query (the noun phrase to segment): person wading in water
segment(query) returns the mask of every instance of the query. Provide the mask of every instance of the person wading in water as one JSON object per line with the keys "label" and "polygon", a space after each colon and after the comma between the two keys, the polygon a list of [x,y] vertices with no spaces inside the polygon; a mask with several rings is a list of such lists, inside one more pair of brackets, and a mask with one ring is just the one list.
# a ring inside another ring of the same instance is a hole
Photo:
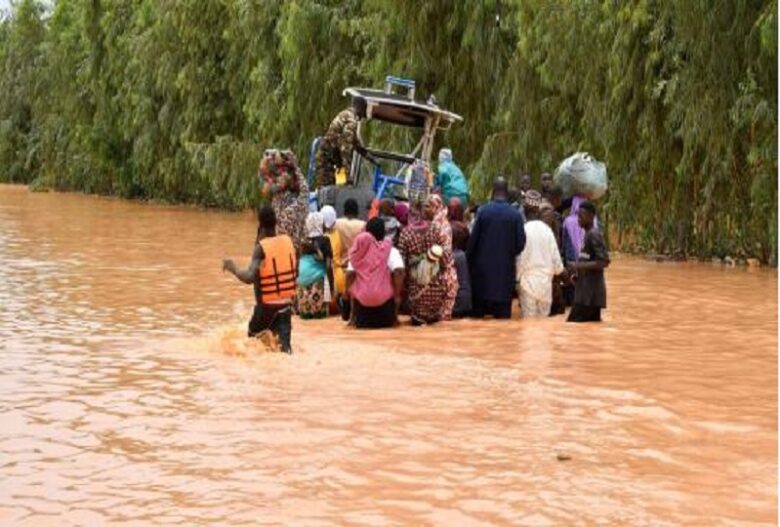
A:
{"label": "person wading in water", "polygon": [[515,265],[516,257],[521,254],[526,242],[523,215],[507,201],[508,191],[506,179],[498,177],[494,183],[492,201],[480,208],[468,242],[467,253],[473,297],[472,316],[479,319],[489,314],[498,319],[511,319],[511,305],[512,295],[515,288]]}
{"label": "person wading in water", "polygon": [[590,201],[585,201],[580,204],[578,211],[579,226],[585,231],[584,243],[576,261],[568,262],[569,271],[576,275],[574,298],[574,303],[567,320],[569,322],[578,322],[601,321],[601,310],[606,308],[606,287],[604,277],[604,269],[609,266],[610,261],[604,240],[600,231],[595,225],[596,209]]}
{"label": "person wading in water", "polygon": [[258,212],[259,225],[257,242],[249,266],[244,270],[239,270],[234,261],[229,259],[223,260],[223,271],[229,271],[245,284],[253,284],[255,293],[256,304],[248,326],[248,337],[254,337],[269,329],[278,339],[283,352],[291,354],[291,319],[292,303],[296,290],[297,266],[296,254],[292,239],[288,235],[276,235],[276,217],[274,209],[267,205],[263,205]]}

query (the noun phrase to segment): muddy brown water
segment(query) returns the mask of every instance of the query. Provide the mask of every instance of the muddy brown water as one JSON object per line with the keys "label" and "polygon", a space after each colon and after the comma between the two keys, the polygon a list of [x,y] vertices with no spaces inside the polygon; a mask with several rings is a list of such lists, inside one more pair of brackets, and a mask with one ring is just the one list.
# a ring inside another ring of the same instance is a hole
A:
{"label": "muddy brown water", "polygon": [[0,524],[7,525],[754,525],[775,525],[777,513],[777,278],[775,270],[731,269],[696,263],[657,263],[617,256],[607,274],[610,307],[602,325],[567,326],[562,319],[453,322],[432,327],[366,332],[345,329],[338,320],[294,322],[294,356],[271,353],[242,337],[253,291],[220,271],[223,255],[248,260],[255,228],[251,214],[232,214],[63,194],[32,194],[22,187],[0,186]]}

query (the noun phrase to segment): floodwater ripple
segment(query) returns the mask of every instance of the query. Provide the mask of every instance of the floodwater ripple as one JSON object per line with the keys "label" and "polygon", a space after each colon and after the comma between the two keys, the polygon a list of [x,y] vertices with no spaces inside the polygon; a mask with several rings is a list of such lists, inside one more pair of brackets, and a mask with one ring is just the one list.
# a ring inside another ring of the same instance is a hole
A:
{"label": "floodwater ripple", "polygon": [[294,356],[277,355],[242,337],[252,292],[220,272],[221,257],[246,259],[252,250],[252,216],[60,194],[34,194],[21,187],[0,185],[0,525],[774,525],[777,513],[777,274],[772,270],[727,269],[706,264],[659,264],[617,256],[607,275],[610,306],[601,325],[570,326],[560,318],[503,322],[462,320],[430,327],[367,332],[345,329],[339,321],[294,321]]}

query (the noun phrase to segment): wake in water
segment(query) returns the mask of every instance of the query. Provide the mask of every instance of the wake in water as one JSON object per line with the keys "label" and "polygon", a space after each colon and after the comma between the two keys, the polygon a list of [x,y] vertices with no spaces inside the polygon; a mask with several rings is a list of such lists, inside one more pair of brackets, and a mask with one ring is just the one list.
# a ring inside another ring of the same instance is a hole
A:
{"label": "wake in water", "polygon": [[269,331],[265,331],[253,338],[247,337],[245,328],[234,326],[224,326],[216,329],[209,337],[209,351],[224,354],[230,356],[248,357],[252,355],[279,351],[278,339]]}

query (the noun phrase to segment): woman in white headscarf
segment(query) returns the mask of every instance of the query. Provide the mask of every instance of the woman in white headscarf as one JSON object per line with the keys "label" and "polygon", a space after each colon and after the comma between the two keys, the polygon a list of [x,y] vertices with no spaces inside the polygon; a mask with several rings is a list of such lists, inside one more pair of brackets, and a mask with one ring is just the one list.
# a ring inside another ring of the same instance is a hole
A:
{"label": "woman in white headscarf", "polygon": [[321,211],[325,235],[330,241],[333,257],[332,268],[333,278],[332,285],[333,295],[331,313],[337,313],[338,297],[344,295],[346,290],[346,278],[345,273],[346,261],[343,266],[340,257],[342,250],[341,238],[339,232],[335,228],[337,217],[337,213],[334,207],[327,205],[322,207]]}
{"label": "woman in white headscarf", "polygon": [[329,238],[324,235],[324,225],[323,214],[319,212],[310,212],[305,220],[306,240],[302,246],[302,254],[299,264],[297,283],[297,296],[296,301],[298,313],[302,319],[323,318],[329,314],[329,304],[333,293],[332,289],[333,279],[332,264],[333,252]]}

